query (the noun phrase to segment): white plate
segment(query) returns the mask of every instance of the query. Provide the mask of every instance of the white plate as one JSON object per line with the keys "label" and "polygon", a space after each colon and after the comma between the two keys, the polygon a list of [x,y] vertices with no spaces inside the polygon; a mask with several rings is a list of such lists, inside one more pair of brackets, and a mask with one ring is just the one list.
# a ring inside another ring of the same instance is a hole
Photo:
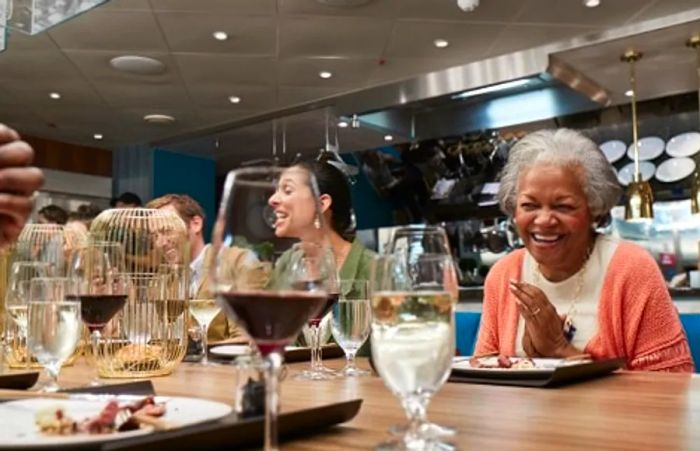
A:
{"label": "white plate", "polygon": [[[472,367],[468,357],[458,357],[453,360],[452,369],[457,370],[463,370],[488,373],[513,373],[517,372],[538,373],[550,373],[559,367],[564,366],[576,365],[583,362],[580,360],[569,360],[550,358],[537,358],[531,359],[536,367],[530,368],[494,368]],[[497,362],[497,357],[483,357],[478,360],[485,365],[495,366]],[[514,357],[509,358],[513,363],[524,358]]]}
{"label": "white plate", "polygon": [[696,132],[686,132],[673,137],[666,143],[666,153],[673,157],[687,157],[695,155],[696,153],[700,151],[700,133]]}
{"label": "white plate", "polygon": [[[631,162],[623,167],[617,174],[618,180],[622,185],[626,186],[634,180],[634,173],[635,171],[634,162]],[[655,172],[655,166],[653,163],[646,161],[640,161],[640,170],[642,177],[642,181],[647,181],[652,178]]]}
{"label": "white plate", "polygon": [[[247,355],[251,353],[251,349],[249,345],[225,345],[215,346],[209,349],[209,353],[221,357],[227,357],[232,358],[244,355]],[[303,347],[295,346],[286,346],[284,351],[291,351],[300,349],[304,349]]]}
{"label": "white plate", "polygon": [[600,146],[601,151],[604,153],[607,159],[610,163],[614,163],[624,156],[627,149],[627,145],[623,141],[617,140],[613,140],[602,143]]}
{"label": "white plate", "polygon": [[667,183],[679,181],[689,176],[695,171],[696,165],[695,160],[685,157],[680,158],[671,158],[665,161],[658,166],[655,176],[657,180]]}
{"label": "white plate", "polygon": [[[639,139],[639,156],[640,160],[653,160],[662,154],[665,147],[665,143],[660,137],[651,136]],[[634,160],[634,142],[628,147],[627,156],[632,160]]]}
{"label": "white plate", "polygon": [[[85,443],[98,443],[122,439],[151,433],[153,430],[145,429],[118,433],[95,435],[48,436],[40,433],[35,423],[35,413],[42,409],[53,406],[61,406],[67,414],[75,420],[80,421],[96,414],[107,404],[105,399],[97,400],[70,399],[66,400],[42,398],[12,401],[0,404],[0,416],[2,423],[0,430],[0,449],[18,449],[28,447],[50,448]],[[217,402],[199,399],[179,397],[156,398],[157,402],[166,401],[166,412],[163,419],[182,427],[217,419],[229,414],[232,410],[231,406]]]}

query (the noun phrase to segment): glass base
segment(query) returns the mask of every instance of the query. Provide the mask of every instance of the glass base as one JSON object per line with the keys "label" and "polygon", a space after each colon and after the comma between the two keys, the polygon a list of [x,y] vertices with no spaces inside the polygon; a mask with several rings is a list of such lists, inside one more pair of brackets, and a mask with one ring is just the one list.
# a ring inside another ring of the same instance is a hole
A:
{"label": "glass base", "polygon": [[[442,426],[434,423],[425,423],[420,428],[419,434],[428,439],[436,439],[451,437],[455,436],[458,431],[454,428],[446,426]],[[395,425],[389,428],[390,433],[395,436],[402,436],[406,434],[408,430],[408,425]]]}
{"label": "glass base", "polygon": [[372,375],[370,371],[361,369],[356,367],[346,367],[339,371],[339,377],[364,377]]}
{"label": "glass base", "polygon": [[321,369],[317,370],[312,370],[308,369],[301,372],[295,375],[294,378],[296,380],[329,380],[337,378],[337,373],[329,368],[322,367]]}
{"label": "glass base", "polygon": [[418,438],[409,439],[408,437],[403,437],[405,438],[391,441],[383,442],[376,446],[374,450],[381,451],[430,451],[453,451],[457,449],[455,445],[450,443],[439,441],[434,439]]}

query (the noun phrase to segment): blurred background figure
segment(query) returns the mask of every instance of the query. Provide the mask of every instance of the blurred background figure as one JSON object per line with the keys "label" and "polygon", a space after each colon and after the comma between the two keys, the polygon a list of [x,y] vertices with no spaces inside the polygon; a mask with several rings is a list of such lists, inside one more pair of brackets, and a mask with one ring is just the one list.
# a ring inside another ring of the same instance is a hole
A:
{"label": "blurred background figure", "polygon": [[49,205],[42,208],[38,211],[38,215],[37,222],[40,224],[50,224],[65,225],[68,220],[68,213],[62,208],[56,205]]}
{"label": "blurred background figure", "polygon": [[119,197],[111,199],[110,206],[113,208],[137,208],[143,205],[140,197],[134,193],[130,192],[124,192]]}

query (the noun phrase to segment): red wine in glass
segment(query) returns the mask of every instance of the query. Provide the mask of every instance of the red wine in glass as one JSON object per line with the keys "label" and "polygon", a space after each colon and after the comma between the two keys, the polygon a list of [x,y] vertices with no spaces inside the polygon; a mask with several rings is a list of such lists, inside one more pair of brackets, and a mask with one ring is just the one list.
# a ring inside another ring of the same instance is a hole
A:
{"label": "red wine in glass", "polygon": [[332,293],[327,296],[326,302],[318,313],[310,318],[308,322],[308,326],[319,326],[320,322],[325,316],[332,308],[334,304],[338,301],[339,297],[339,293]]}
{"label": "red wine in glass", "polygon": [[108,322],[124,307],[127,298],[127,294],[118,294],[114,295],[104,294],[86,294],[82,295],[76,295],[66,296],[67,299],[76,300],[80,301],[81,309],[81,316],[83,321],[91,332],[101,331]]}
{"label": "red wine in glass", "polygon": [[295,291],[283,292],[244,291],[218,293],[226,310],[237,318],[256,344],[261,354],[265,356],[273,352],[283,353],[285,346],[295,338],[309,318],[321,310],[328,301],[326,293],[302,292]]}

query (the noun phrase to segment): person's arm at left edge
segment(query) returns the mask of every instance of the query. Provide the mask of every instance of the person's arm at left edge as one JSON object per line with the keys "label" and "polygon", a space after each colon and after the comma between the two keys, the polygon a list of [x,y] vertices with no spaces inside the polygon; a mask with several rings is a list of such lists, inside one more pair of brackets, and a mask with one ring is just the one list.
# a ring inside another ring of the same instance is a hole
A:
{"label": "person's arm at left edge", "polygon": [[25,224],[33,208],[33,193],[44,184],[44,176],[40,169],[31,166],[34,156],[33,150],[29,144],[20,140],[19,134],[14,130],[0,123],[0,246],[7,246],[16,240]]}

